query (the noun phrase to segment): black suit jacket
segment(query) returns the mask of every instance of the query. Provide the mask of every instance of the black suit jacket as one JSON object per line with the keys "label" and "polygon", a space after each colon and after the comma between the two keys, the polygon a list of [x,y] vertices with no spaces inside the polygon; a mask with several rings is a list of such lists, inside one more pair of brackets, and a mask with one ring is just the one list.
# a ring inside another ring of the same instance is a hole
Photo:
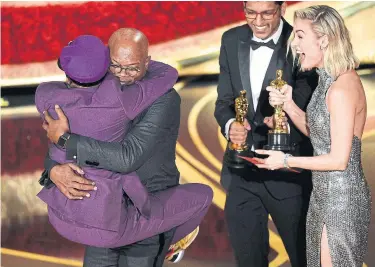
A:
{"label": "black suit jacket", "polygon": [[[240,90],[246,90],[249,106],[247,118],[251,126],[251,131],[248,132],[247,142],[250,148],[253,144],[256,149],[261,148],[267,143],[267,133],[269,129],[263,122],[264,118],[273,114],[274,109],[269,105],[268,98],[268,93],[265,89],[276,76],[276,70],[283,69],[283,80],[287,81],[293,88],[293,99],[300,108],[305,109],[310,99],[313,90],[317,86],[318,77],[314,70],[307,73],[299,73],[297,67],[293,67],[293,57],[291,53],[287,48],[288,40],[292,31],[292,27],[284,20],[284,23],[281,35],[272,56],[264,78],[258,104],[256,110],[254,110],[250,80],[250,41],[253,35],[250,27],[246,24],[229,30],[223,34],[219,59],[220,71],[218,89],[218,97],[215,108],[215,117],[219,125],[224,136],[225,136],[225,125],[230,118],[235,118],[234,99],[239,96]],[[224,188],[228,190],[231,179],[235,179],[237,175],[245,176],[254,175],[265,181],[266,186],[272,195],[279,199],[285,198],[297,195],[302,192],[302,177],[291,173],[286,174],[279,171],[264,171],[254,172],[249,170],[241,172],[236,172],[230,170],[224,163],[221,176],[221,182]],[[291,128],[291,141],[296,150],[295,154],[304,155],[312,155],[312,148],[310,142],[302,133],[298,131],[291,121],[289,121]],[[309,172],[305,171],[304,175],[309,177]]]}
{"label": "black suit jacket", "polygon": [[[73,159],[76,155],[77,164],[82,167],[86,166],[100,168],[122,173],[129,173],[135,171],[150,192],[162,190],[177,185],[179,181],[180,174],[175,163],[175,151],[180,122],[180,106],[181,100],[179,94],[173,89],[155,101],[151,106],[136,117],[132,123],[131,129],[126,135],[122,143],[115,143],[105,142],[82,136],[72,134],[68,142],[67,153],[67,159]],[[45,162],[45,171],[42,178],[47,178],[50,169],[58,163],[53,161],[47,156]]]}

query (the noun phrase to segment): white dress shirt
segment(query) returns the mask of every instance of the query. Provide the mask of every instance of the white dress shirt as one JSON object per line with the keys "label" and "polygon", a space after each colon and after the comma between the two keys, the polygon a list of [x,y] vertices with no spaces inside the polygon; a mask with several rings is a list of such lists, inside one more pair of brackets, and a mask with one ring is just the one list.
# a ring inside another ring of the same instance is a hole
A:
{"label": "white dress shirt", "polygon": [[[250,78],[251,90],[253,102],[254,110],[256,111],[260,95],[262,88],[263,81],[271,59],[274,50],[266,46],[262,46],[255,50],[250,47],[250,55],[249,53],[250,61]],[[277,30],[273,35],[266,39],[262,40],[253,35],[252,40],[259,42],[267,43],[268,41],[272,40],[276,45],[282,33],[283,23],[281,19],[279,26]],[[229,131],[231,123],[236,120],[233,118],[227,121],[225,127],[225,131],[226,137],[229,141]]]}

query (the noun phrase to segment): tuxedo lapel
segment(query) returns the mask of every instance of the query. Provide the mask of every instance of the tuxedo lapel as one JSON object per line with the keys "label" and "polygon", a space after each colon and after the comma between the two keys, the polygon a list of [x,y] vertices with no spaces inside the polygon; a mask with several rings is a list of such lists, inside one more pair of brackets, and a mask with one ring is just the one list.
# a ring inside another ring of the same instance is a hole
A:
{"label": "tuxedo lapel", "polygon": [[250,44],[251,34],[249,29],[247,36],[243,36],[243,37],[239,39],[238,48],[238,54],[239,68],[242,85],[243,90],[246,90],[247,94],[246,95],[248,102],[249,105],[248,110],[248,114],[249,118],[253,118],[253,117],[255,113],[253,103],[253,102],[250,79]]}
{"label": "tuxedo lapel", "polygon": [[[260,109],[263,105],[263,102],[268,101],[268,95],[265,91],[266,87],[270,85],[270,82],[276,78],[276,71],[279,69],[285,70],[285,66],[287,65],[287,45],[288,39],[292,31],[292,27],[283,19],[284,24],[281,35],[276,45],[276,47],[273,53],[267,70],[264,78],[258,103],[256,113],[258,113]],[[283,76],[283,80],[290,80],[285,78],[286,72]]]}

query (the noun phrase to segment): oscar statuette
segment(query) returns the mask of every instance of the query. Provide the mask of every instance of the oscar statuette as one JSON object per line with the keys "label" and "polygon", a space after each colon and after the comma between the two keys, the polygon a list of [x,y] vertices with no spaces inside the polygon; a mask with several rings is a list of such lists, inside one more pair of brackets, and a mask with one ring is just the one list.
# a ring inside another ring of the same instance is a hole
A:
{"label": "oscar statuette", "polygon": [[[247,144],[235,144],[229,141],[227,151],[224,157],[224,160],[228,167],[237,169],[244,168],[247,162],[241,157],[247,157],[249,153],[249,149]],[[245,118],[248,112],[248,101],[246,97],[246,92],[247,91],[243,90],[240,92],[240,96],[235,99],[235,108],[236,116],[235,121],[243,125],[244,125]]]}
{"label": "oscar statuette", "polygon": [[[276,105],[274,108],[274,113],[273,117],[274,121],[274,129],[268,131],[268,144],[264,146],[264,149],[269,150],[273,150],[287,152],[291,152],[292,148],[290,144],[290,135],[288,129],[284,129],[282,124],[284,119],[285,115],[283,115],[283,105]],[[282,80],[283,70],[276,70],[276,79],[272,81],[270,85],[279,91],[287,82]]]}

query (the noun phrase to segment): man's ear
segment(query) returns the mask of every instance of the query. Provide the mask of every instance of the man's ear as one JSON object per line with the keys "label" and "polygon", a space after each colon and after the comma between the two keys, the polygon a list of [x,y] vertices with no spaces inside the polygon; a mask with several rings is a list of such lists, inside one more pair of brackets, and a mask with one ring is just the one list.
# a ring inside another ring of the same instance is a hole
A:
{"label": "man's ear", "polygon": [[151,58],[151,56],[148,56],[145,61],[145,68],[147,71]]}
{"label": "man's ear", "polygon": [[281,7],[280,13],[281,11],[281,16],[284,17],[285,15],[287,4],[285,1],[281,6],[280,9]]}

